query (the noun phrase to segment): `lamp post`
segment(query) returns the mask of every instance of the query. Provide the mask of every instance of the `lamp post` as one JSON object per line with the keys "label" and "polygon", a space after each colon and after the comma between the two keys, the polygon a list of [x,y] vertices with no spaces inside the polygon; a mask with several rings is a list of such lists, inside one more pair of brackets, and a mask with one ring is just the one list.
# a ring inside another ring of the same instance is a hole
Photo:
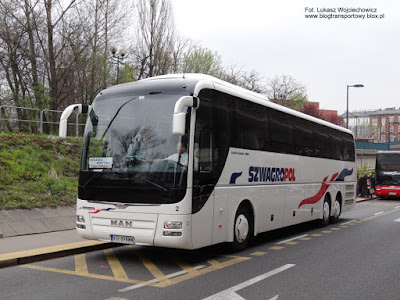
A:
{"label": "lamp post", "polygon": [[111,59],[117,64],[117,73],[116,84],[120,83],[119,82],[119,64],[122,63],[123,60],[126,55],[126,50],[122,49],[117,53],[118,49],[114,46],[110,48],[112,55]]}
{"label": "lamp post", "polygon": [[364,85],[360,84],[357,84],[353,85],[347,85],[347,101],[346,118],[346,127],[348,130],[349,126],[348,121],[349,105],[349,87],[356,87],[356,88],[360,87],[364,87]]}

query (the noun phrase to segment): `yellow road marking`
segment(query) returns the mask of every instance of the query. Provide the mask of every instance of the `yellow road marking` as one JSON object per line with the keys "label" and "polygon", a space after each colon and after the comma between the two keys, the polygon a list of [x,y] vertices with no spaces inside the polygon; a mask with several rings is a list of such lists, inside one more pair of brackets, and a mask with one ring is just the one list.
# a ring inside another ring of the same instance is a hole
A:
{"label": "yellow road marking", "polygon": [[261,256],[267,254],[267,252],[264,252],[259,251],[252,253],[249,255],[256,256]]}
{"label": "yellow road marking", "polygon": [[194,272],[195,274],[198,270],[194,268],[194,267],[183,261],[175,256],[173,256],[169,255],[174,262],[180,267],[184,270],[189,273]]}
{"label": "yellow road marking", "polygon": [[106,299],[108,300],[130,300],[128,298],[114,297],[110,298]]}
{"label": "yellow road marking", "polygon": [[[136,254],[143,264],[155,278],[149,281],[129,279],[121,264],[112,249],[104,250],[107,257],[108,262],[115,277],[89,273],[85,256],[85,254],[75,255],[75,271],[43,267],[36,265],[24,265],[20,267],[38,270],[47,271],[78,276],[100,279],[112,281],[143,285],[144,286],[152,286],[162,288],[182,282],[204,274],[228,267],[237,263],[252,259],[250,257],[224,256],[232,258],[231,260],[221,263],[214,259],[207,259],[210,266],[201,269],[197,269],[178,258],[173,257],[174,260],[187,274],[171,278],[169,278],[149,259],[139,252],[136,252]],[[0,256],[0,260],[52,252],[60,250],[66,250],[81,247],[99,244],[103,244],[103,242],[91,241],[58,246],[6,254]],[[344,225],[339,225],[340,228],[332,228],[329,230],[320,231],[323,233],[331,233],[332,230],[337,231],[352,225],[376,218],[377,216],[373,216]],[[261,256],[267,254],[267,252],[258,251],[249,254],[253,256]],[[280,250],[285,247],[275,246],[268,248],[272,250]],[[118,298],[114,297],[107,300],[125,300],[125,298]],[[284,244],[293,245],[299,244],[298,242],[287,242]],[[322,236],[322,234],[311,234],[310,236],[315,237]],[[299,239],[304,241],[312,239],[304,237]],[[396,211],[393,210],[380,215],[387,214]]]}
{"label": "yellow road marking", "polygon": [[322,234],[311,234],[311,236],[317,237],[322,236]]}
{"label": "yellow road marking", "polygon": [[85,255],[85,254],[74,255],[75,263],[75,268],[76,272],[80,273],[81,274],[88,274],[88,269],[86,260]]}
{"label": "yellow road marking", "polygon": [[[203,275],[208,273],[214,271],[225,268],[232,265],[245,261],[252,259],[248,257],[224,256],[227,257],[234,257],[233,259],[222,263],[218,263],[218,261],[215,265],[216,260],[213,260],[214,265],[213,265],[209,267],[198,270],[195,271],[197,272],[187,273],[184,275],[163,281],[152,285],[152,286],[156,287],[163,288],[191,279],[200,275]],[[209,260],[207,261],[211,264]]]}
{"label": "yellow road marking", "polygon": [[129,279],[121,264],[115,254],[113,250],[114,249],[107,249],[103,251],[106,255],[109,265],[115,277],[115,278],[122,279]]}
{"label": "yellow road marking", "polygon": [[220,263],[216,260],[214,259],[210,259],[206,261],[210,264],[210,265],[215,266],[219,264]]}
{"label": "yellow road marking", "polygon": [[286,245],[295,245],[299,243],[297,242],[295,242],[291,241],[289,242],[285,242]]}
{"label": "yellow road marking", "polygon": [[284,248],[285,247],[276,246],[272,246],[274,247],[269,247],[269,249],[274,250],[280,250]]}
{"label": "yellow road marking", "polygon": [[158,281],[167,281],[169,280],[165,274],[150,260],[141,253],[139,252],[136,253],[136,254],[142,262],[143,264]]}
{"label": "yellow road marking", "polygon": [[53,272],[63,274],[73,275],[92,278],[113,281],[128,283],[135,284],[140,284],[147,285],[152,284],[145,281],[136,280],[130,279],[121,279],[110,276],[101,275],[89,273],[81,273],[74,271],[61,269],[44,267],[36,265],[23,265],[20,267],[31,269],[45,271]]}

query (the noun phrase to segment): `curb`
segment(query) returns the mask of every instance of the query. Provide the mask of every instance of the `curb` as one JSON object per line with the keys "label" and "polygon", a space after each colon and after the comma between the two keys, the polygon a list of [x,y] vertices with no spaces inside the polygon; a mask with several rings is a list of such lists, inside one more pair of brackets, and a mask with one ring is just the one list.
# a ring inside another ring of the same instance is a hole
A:
{"label": "curb", "polygon": [[356,199],[356,203],[363,202],[373,200],[375,200],[379,198],[375,196],[372,197],[374,198],[358,198]]}
{"label": "curb", "polygon": [[[53,251],[44,249],[50,249],[55,247],[37,249],[30,251],[25,251],[0,255],[0,269],[3,268],[21,265],[36,262],[57,258],[73,255],[95,251],[118,247],[123,246],[123,244],[112,243],[106,242],[97,242],[89,241],[91,242],[76,243],[84,246],[76,246],[68,247],[68,243],[67,245],[55,246],[61,250]],[[65,246],[65,249],[61,249],[61,247]],[[33,254],[28,254],[31,252]]]}

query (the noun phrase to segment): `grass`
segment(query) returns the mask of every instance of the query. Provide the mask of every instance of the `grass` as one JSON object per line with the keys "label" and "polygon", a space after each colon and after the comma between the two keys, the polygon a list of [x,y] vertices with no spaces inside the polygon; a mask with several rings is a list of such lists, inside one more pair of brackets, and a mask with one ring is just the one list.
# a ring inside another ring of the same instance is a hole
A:
{"label": "grass", "polygon": [[81,142],[81,138],[69,138],[63,139],[52,136],[22,135],[0,134],[0,209],[30,209],[34,208],[62,206],[74,204],[76,200]]}

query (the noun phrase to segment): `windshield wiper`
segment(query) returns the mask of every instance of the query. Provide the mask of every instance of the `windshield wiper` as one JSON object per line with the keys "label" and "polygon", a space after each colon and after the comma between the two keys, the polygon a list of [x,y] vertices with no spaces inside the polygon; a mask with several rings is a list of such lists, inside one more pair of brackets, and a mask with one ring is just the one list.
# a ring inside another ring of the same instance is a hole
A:
{"label": "windshield wiper", "polygon": [[103,139],[111,126],[117,116],[123,107],[130,102],[138,98],[138,96],[136,96],[122,104],[118,109],[112,118],[106,129],[103,134],[101,140]]}
{"label": "windshield wiper", "polygon": [[165,192],[166,192],[168,191],[169,190],[164,187],[154,182],[149,180],[150,179],[145,179],[145,181],[158,188]]}
{"label": "windshield wiper", "polygon": [[86,188],[89,183],[94,179],[98,179],[103,173],[101,172],[97,172],[99,173],[96,173],[86,181],[86,182],[82,187],[82,189],[86,191]]}

